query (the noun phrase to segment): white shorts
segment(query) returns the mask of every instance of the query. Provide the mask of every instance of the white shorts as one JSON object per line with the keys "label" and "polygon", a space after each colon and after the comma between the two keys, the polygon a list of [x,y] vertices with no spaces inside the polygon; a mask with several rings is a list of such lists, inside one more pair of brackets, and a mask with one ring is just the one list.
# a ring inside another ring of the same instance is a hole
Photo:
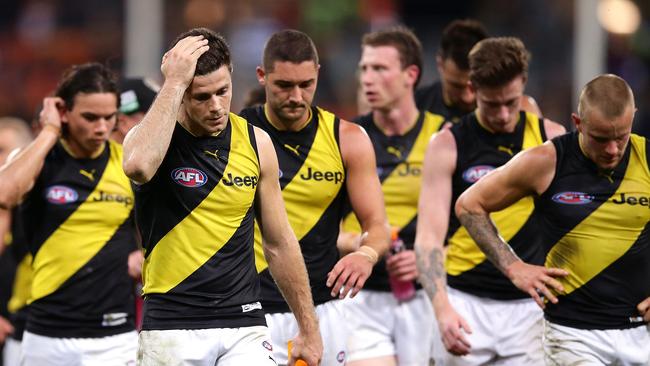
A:
{"label": "white shorts", "polygon": [[44,365],[53,366],[57,365],[66,366],[116,366],[135,365],[138,339],[135,331],[99,338],[60,338],[43,336],[25,331],[23,337],[21,359],[21,366],[40,366]]}
{"label": "white shorts", "polygon": [[[348,327],[345,321],[344,304],[348,299],[342,300],[333,300],[323,304],[316,306],[316,311],[319,321],[320,330],[323,341],[323,356],[321,362],[321,366],[336,366],[343,365],[346,360],[346,342],[349,332]],[[288,361],[287,356],[287,343],[298,334],[298,326],[293,313],[274,313],[265,315],[270,332],[273,345],[273,353],[278,365],[286,365]]]}
{"label": "white shorts", "polygon": [[3,355],[4,366],[19,366],[20,364],[21,350],[21,346],[22,342],[11,337],[7,337],[4,344]]}
{"label": "white shorts", "polygon": [[474,296],[452,288],[447,287],[450,302],[458,314],[464,318],[473,332],[465,335],[471,346],[470,354],[463,356],[456,356],[448,353],[443,346],[435,348],[442,354],[435,359],[442,358],[446,366],[495,364],[504,365],[543,365],[542,336],[542,327],[543,313],[533,299],[509,300],[496,300]]}
{"label": "white shorts", "polygon": [[138,365],[149,366],[167,365],[172,366],[181,365],[204,366],[237,366],[244,365],[277,366],[272,356],[272,349],[267,327],[263,326],[252,326],[237,328],[185,329],[173,330],[153,330],[141,331],[138,352]]}
{"label": "white shorts", "polygon": [[543,342],[546,365],[619,365],[623,366],[642,365],[650,365],[650,325],[636,327],[631,329],[597,330],[583,330],[556,324],[545,321]]}
{"label": "white shorts", "polygon": [[429,364],[432,336],[436,327],[431,303],[424,290],[418,290],[414,298],[405,302],[398,302],[391,292],[363,290],[347,303],[349,321],[352,328],[348,341],[348,361],[355,361],[388,356],[395,356],[400,366],[420,366]]}

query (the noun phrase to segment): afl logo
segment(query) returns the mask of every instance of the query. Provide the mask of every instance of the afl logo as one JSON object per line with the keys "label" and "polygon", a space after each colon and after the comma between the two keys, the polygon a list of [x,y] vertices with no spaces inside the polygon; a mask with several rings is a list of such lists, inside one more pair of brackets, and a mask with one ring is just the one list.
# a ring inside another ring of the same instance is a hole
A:
{"label": "afl logo", "polygon": [[493,166],[485,165],[481,165],[475,166],[469,168],[463,172],[462,176],[465,181],[469,183],[474,183],[490,172],[495,169]]}
{"label": "afl logo", "polygon": [[175,183],[183,186],[188,187],[194,188],[202,186],[206,183],[208,179],[206,174],[200,170],[194,168],[186,167],[182,167],[172,170],[171,176]]}
{"label": "afl logo", "polygon": [[60,185],[51,186],[47,191],[46,199],[51,203],[59,205],[75,202],[78,198],[78,193],[74,190],[68,187]]}
{"label": "afl logo", "polygon": [[552,198],[553,201],[559,203],[573,205],[582,205],[587,204],[593,201],[594,197],[586,193],[580,192],[562,192],[555,194]]}

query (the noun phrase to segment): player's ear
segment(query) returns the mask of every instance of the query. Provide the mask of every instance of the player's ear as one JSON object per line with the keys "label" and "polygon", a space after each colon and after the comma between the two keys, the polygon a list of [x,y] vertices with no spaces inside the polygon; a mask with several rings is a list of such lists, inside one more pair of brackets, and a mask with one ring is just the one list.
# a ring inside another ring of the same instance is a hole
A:
{"label": "player's ear", "polygon": [[256,73],[258,82],[261,86],[265,86],[266,85],[266,81],[265,78],[266,74],[264,70],[261,66],[258,66],[256,69]]}

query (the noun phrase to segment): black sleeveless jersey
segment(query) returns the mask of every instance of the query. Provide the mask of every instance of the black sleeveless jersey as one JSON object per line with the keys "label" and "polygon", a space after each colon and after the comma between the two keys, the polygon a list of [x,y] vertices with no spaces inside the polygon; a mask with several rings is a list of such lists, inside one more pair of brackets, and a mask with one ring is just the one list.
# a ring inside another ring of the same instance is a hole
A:
{"label": "black sleeveless jersey", "polygon": [[442,89],[442,85],[440,81],[437,81],[432,84],[416,90],[415,96],[417,108],[421,110],[426,110],[434,114],[440,115],[444,117],[445,121],[449,121],[455,124],[459,122],[462,117],[468,113],[461,110],[455,107],[449,106],[445,104]]}
{"label": "black sleeveless jersey", "polygon": [[559,303],[546,305],[545,316],[551,322],[576,328],[589,329],[622,329],[646,325],[635,307],[650,295],[650,238],[649,234],[650,210],[650,189],[649,152],[646,139],[633,134],[620,163],[614,170],[606,173],[599,171],[596,165],[583,154],[579,146],[577,131],[552,140],[558,156],[554,178],[546,192],[537,199],[534,215],[539,216],[542,237],[549,251],[546,258],[546,266],[564,268],[570,273],[567,277],[559,279],[566,291],[558,296]]}
{"label": "black sleeveless jersey", "polygon": [[[339,147],[338,135],[340,120],[331,113],[317,107],[311,107],[311,119],[306,126],[299,131],[278,131],[269,121],[262,106],[244,109],[241,114],[252,124],[265,130],[271,137],[278,157],[280,172],[280,184],[289,222],[300,244],[309,277],[313,299],[316,305],[332,300],[331,291],[326,285],[327,275],[338,261],[339,257],[336,245],[345,197],[345,171]],[[288,312],[289,308],[271,276],[262,250],[261,233],[256,229],[256,265],[261,277],[262,295],[264,307],[268,312]]]}
{"label": "black sleeveless jersey", "polygon": [[[546,140],[542,119],[532,114],[521,111],[519,115],[519,121],[513,133],[493,134],[480,125],[474,112],[465,116],[460,123],[452,126],[451,131],[456,141],[457,149],[456,169],[452,178],[452,202],[447,240],[448,248],[446,260],[447,279],[449,286],[477,296],[504,300],[526,298],[527,294],[519,290],[490,262],[455,216],[453,207],[458,197],[469,187],[490,171],[505,164],[516,154],[522,150],[540,145]],[[537,223],[530,217],[534,207],[533,197],[525,197],[504,210],[492,213],[491,217],[500,233],[522,260],[529,263],[542,264],[544,254],[541,245],[537,244],[539,236]]]}
{"label": "black sleeveless jersey", "polygon": [[226,128],[217,136],[195,137],[177,122],[167,153],[153,178],[145,184],[136,186],[136,218],[142,234],[145,259],[143,270],[143,290],[145,298],[143,322],[143,330],[226,328],[266,325],[260,302],[259,283],[254,265],[253,242],[254,202],[260,170],[253,128],[243,119],[231,113]]}
{"label": "black sleeveless jersey", "polygon": [[134,330],[133,317],[134,301],[132,281],[128,275],[127,260],[129,253],[136,248],[132,211],[134,200],[131,184],[122,169],[122,146],[109,140],[102,154],[94,159],[75,159],[66,150],[61,143],[57,143],[47,155],[41,172],[23,204],[22,218],[25,229],[26,242],[33,257],[33,278],[31,290],[30,314],[26,329],[33,333],[53,337],[102,337]]}
{"label": "black sleeveless jersey", "polygon": [[12,339],[21,340],[26,325],[28,312],[28,303],[31,297],[31,290],[33,273],[32,268],[32,262],[33,258],[27,246],[23,222],[22,209],[22,204],[12,210],[11,219],[11,238],[10,243],[7,249],[13,257],[17,266],[13,280],[11,296],[7,304],[11,322],[15,331],[11,334]]}
{"label": "black sleeveless jersey", "polygon": [[[407,249],[413,249],[416,231],[418,198],[420,190],[422,167],[425,153],[430,137],[441,128],[445,121],[443,117],[424,111],[420,111],[416,124],[402,136],[386,136],[373,121],[372,113],[360,117],[355,121],[366,130],[373,145],[377,162],[377,172],[381,182],[387,216],[390,225],[399,229],[398,235],[404,242]],[[371,275],[365,283],[364,288],[377,291],[390,291],[385,259],[382,257],[374,267]],[[361,228],[353,212],[349,208],[343,223],[343,231],[361,233]]]}

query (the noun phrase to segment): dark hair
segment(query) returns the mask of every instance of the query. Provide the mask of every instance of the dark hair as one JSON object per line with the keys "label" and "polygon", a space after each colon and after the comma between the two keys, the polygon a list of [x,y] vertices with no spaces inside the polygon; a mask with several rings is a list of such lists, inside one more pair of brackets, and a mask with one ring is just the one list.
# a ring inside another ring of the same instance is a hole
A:
{"label": "dark hair", "polygon": [[194,28],[178,36],[172,43],[170,49],[174,47],[180,40],[190,36],[203,36],[208,42],[209,49],[198,58],[194,76],[199,76],[206,75],[217,70],[225,64],[232,73],[232,66],[230,49],[224,38],[219,34],[207,28]]}
{"label": "dark hair", "polygon": [[579,97],[578,112],[579,117],[586,120],[587,111],[594,108],[601,112],[603,117],[612,119],[622,116],[629,106],[634,108],[635,104],[632,90],[625,80],[613,74],[602,74],[589,81],[583,88]]}
{"label": "dark hair", "polygon": [[267,41],[263,53],[263,66],[266,72],[272,72],[276,61],[284,62],[299,63],[307,61],[312,61],[318,66],[319,60],[317,50],[311,38],[306,33],[291,29],[275,32]]}
{"label": "dark hair", "polygon": [[398,51],[402,68],[403,69],[414,64],[418,69],[418,75],[414,87],[419,83],[421,77],[423,64],[422,55],[422,46],[418,38],[412,31],[405,27],[400,26],[390,28],[365,34],[362,38],[361,45],[374,47],[383,46],[389,46],[393,47]]}
{"label": "dark hair", "polygon": [[498,37],[496,38],[488,38],[477,43],[472,49],[469,54],[470,70],[470,80],[477,87],[499,87],[505,85],[516,77],[521,75],[526,81],[530,54],[526,49],[522,41],[514,37]]}
{"label": "dark hair", "polygon": [[475,20],[469,19],[456,20],[447,25],[443,31],[438,52],[439,56],[444,60],[450,57],[460,70],[468,70],[469,66],[468,53],[476,43],[488,37],[487,31],[481,23]]}
{"label": "dark hair", "polygon": [[74,105],[74,99],[77,94],[82,93],[88,94],[93,93],[112,93],[116,95],[116,102],[119,107],[119,97],[115,74],[105,66],[99,63],[85,63],[87,64],[75,65],[65,71],[55,91],[55,95],[64,100],[66,109],[71,110]]}

